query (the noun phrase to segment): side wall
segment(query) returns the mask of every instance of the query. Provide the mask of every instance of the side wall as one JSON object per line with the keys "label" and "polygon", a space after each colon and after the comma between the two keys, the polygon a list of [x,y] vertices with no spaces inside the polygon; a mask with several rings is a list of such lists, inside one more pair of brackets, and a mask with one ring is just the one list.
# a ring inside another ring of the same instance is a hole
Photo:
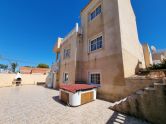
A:
{"label": "side wall", "polygon": [[[42,75],[28,74],[21,74],[22,78],[22,84],[25,85],[33,85],[37,83],[38,82],[46,82],[47,75]],[[17,74],[0,74],[0,87],[5,87],[12,86],[12,82],[14,79],[16,75]]]}
{"label": "side wall", "polygon": [[[63,44],[62,42],[60,53],[61,53],[61,57],[60,72],[60,78],[59,83],[64,83],[64,73],[68,73],[69,75],[69,79],[68,83],[71,84],[75,84],[76,78],[77,63],[76,59],[77,61],[77,53],[78,55],[77,49],[78,51],[77,45],[78,40],[77,37],[78,39],[77,35],[78,36],[76,32],[74,34],[73,32],[73,36],[72,34],[67,40],[66,38],[66,42],[65,40]],[[70,49],[70,57],[65,59],[64,58],[64,49]]]}
{"label": "side wall", "polygon": [[117,0],[118,2],[119,15],[120,21],[120,27],[121,33],[122,47],[123,59],[124,73],[125,77],[129,77],[133,75],[137,72],[139,67],[138,68],[140,61],[142,64],[143,69],[145,67],[144,56],[142,46],[139,41],[137,30],[136,22],[136,18],[133,10],[131,5],[131,1],[129,0]]}

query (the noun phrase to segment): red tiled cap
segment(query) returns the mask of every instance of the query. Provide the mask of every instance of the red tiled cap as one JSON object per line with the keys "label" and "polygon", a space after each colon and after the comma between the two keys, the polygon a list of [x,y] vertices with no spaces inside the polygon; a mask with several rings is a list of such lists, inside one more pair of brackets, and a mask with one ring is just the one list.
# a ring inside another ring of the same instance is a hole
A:
{"label": "red tiled cap", "polygon": [[97,88],[97,86],[84,84],[75,84],[71,85],[61,85],[60,88],[61,89],[74,93],[78,91],[87,90],[94,89],[92,88]]}

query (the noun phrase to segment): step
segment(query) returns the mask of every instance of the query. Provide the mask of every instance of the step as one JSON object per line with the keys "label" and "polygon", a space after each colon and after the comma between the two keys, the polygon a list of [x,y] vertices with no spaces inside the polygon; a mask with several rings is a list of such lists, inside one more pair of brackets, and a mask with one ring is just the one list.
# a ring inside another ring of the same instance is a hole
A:
{"label": "step", "polygon": [[140,90],[136,92],[136,95],[141,95],[145,92],[142,90]]}
{"label": "step", "polygon": [[125,102],[122,102],[121,107],[122,105],[123,113],[128,114],[130,111],[130,105],[127,99]]}
{"label": "step", "polygon": [[161,89],[166,88],[166,84],[164,83],[154,83],[154,88],[155,86],[156,90],[160,90]]}
{"label": "step", "polygon": [[166,84],[162,83],[161,84],[155,83],[154,86],[156,90],[156,93],[160,95],[162,94],[166,94]]}
{"label": "step", "polygon": [[122,112],[122,107],[119,105],[117,105],[113,107],[113,110],[118,112]]}
{"label": "step", "polygon": [[145,87],[144,94],[149,95],[155,95],[156,91],[155,88],[147,87],[146,89]]}
{"label": "step", "polygon": [[136,104],[137,96],[138,95],[132,95],[128,100],[128,101],[130,108],[130,114],[132,115],[136,115],[137,111],[136,106],[137,102]]}
{"label": "step", "polygon": [[166,84],[166,78],[163,78],[163,83]]}

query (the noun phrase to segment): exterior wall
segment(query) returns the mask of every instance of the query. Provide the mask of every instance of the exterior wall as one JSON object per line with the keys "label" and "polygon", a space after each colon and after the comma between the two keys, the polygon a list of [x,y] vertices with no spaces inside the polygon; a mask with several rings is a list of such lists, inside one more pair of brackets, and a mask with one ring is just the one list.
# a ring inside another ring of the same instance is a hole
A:
{"label": "exterior wall", "polygon": [[149,44],[144,44],[142,45],[143,49],[145,62],[145,66],[148,67],[153,64],[152,57],[149,46],[147,45]]}
{"label": "exterior wall", "polygon": [[[66,71],[69,75],[69,79],[68,83],[71,84],[75,83],[75,81],[82,81],[88,83],[89,81],[89,74],[96,72],[101,74],[101,86],[98,90],[98,97],[110,101],[116,101],[135,91],[131,89],[131,88],[127,86],[125,78],[135,74],[138,68],[138,63],[142,61],[142,66],[145,67],[144,56],[142,47],[138,39],[137,29],[136,27],[135,16],[132,9],[131,5],[130,0],[92,0],[81,13],[81,22],[82,36],[80,39],[77,33],[70,33],[73,35],[66,36],[65,41],[61,44],[61,48],[60,52],[61,54],[60,77],[60,83],[63,83],[63,76]],[[103,48],[92,52],[89,51],[89,41],[99,35],[103,35]],[[89,22],[88,18],[90,13],[100,5],[102,6],[102,13]],[[71,57],[68,59],[63,59],[64,48],[68,47],[72,48],[71,49]]]}
{"label": "exterior wall", "polygon": [[[43,75],[39,74],[41,75],[29,74],[21,74],[22,78],[22,84],[25,85],[33,85],[37,83],[38,82],[45,82],[46,81],[47,75]],[[12,82],[14,79],[16,75],[17,74],[0,74],[0,87],[5,87],[12,86]]]}
{"label": "exterior wall", "polygon": [[[61,57],[60,72],[60,81],[58,82],[63,83],[64,83],[63,79],[64,73],[68,73],[69,75],[69,79],[68,83],[71,84],[75,84],[76,78],[77,62],[77,53],[78,55],[77,51],[78,47],[77,45],[79,41],[78,40],[78,36],[76,32],[74,33],[61,44],[61,51],[60,49]],[[68,58],[64,59],[64,49],[68,48],[67,49],[69,48],[70,50],[70,58]]]}
{"label": "exterior wall", "polygon": [[140,62],[142,63],[142,67],[145,68],[144,56],[142,47],[139,41],[138,36],[136,22],[135,15],[132,8],[130,0],[118,0],[118,4],[120,25],[121,37],[122,47],[123,59],[124,73],[125,77],[129,77],[136,74],[135,73],[138,71],[138,66]]}
{"label": "exterior wall", "polygon": [[[118,8],[117,0],[106,0],[102,1],[100,0],[96,0],[88,5],[86,9],[81,13],[81,26],[83,30],[83,49],[82,60],[80,65],[82,66],[80,70],[81,76],[82,81],[89,82],[89,78],[88,74],[93,72],[97,72],[101,74],[101,86],[98,90],[98,97],[107,100],[116,100],[123,96],[123,86],[125,85],[123,69],[122,55],[119,23]],[[103,48],[93,52],[89,53],[88,48],[89,50],[89,40],[93,38],[98,34],[102,34],[103,38]],[[93,20],[90,23],[88,20],[88,14],[94,10],[94,8],[98,7],[101,3],[102,7],[102,14],[98,16]]]}

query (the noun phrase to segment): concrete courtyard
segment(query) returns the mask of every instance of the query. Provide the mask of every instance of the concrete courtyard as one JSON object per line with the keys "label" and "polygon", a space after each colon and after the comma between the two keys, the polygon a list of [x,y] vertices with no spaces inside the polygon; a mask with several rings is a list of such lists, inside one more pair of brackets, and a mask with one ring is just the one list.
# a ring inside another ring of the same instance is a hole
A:
{"label": "concrete courtyard", "polygon": [[133,117],[128,116],[117,113],[108,109],[111,105],[111,103],[105,101],[99,100],[89,103],[79,107],[73,108],[63,105],[58,99],[58,91],[54,90],[47,89],[41,86],[22,86],[20,87],[12,87],[0,88],[0,124],[147,124],[147,123]]}

